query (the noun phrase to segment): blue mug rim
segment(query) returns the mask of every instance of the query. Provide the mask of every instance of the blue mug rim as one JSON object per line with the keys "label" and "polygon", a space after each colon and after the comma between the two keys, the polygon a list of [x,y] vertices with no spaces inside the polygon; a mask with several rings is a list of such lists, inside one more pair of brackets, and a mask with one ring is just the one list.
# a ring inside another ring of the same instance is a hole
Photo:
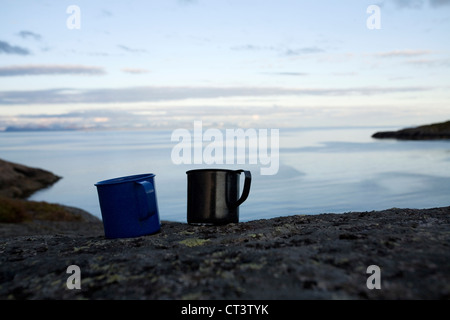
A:
{"label": "blue mug rim", "polygon": [[126,176],[110,179],[101,181],[96,183],[95,186],[106,185],[118,184],[125,183],[142,180],[146,178],[151,178],[155,177],[155,174],[149,173],[147,174],[141,174]]}

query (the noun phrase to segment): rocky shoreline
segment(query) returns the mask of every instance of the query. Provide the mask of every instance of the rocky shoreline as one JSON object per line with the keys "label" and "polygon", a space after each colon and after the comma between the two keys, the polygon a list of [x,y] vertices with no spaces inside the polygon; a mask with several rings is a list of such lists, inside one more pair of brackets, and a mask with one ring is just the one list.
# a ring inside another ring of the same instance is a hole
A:
{"label": "rocky shoreline", "polygon": [[12,198],[20,198],[25,199],[33,193],[44,188],[46,188],[57,182],[57,181],[62,178],[50,172],[42,169],[29,167],[24,165],[11,162],[0,159],[0,196]]}
{"label": "rocky shoreline", "polygon": [[450,121],[446,121],[448,122],[438,123],[411,128],[407,128],[396,131],[392,131],[378,132],[372,135],[373,138],[384,139],[413,140],[441,140],[450,139]]}
{"label": "rocky shoreline", "polygon": [[[193,226],[183,223],[163,221],[161,232],[151,235],[126,239],[104,239],[101,221],[36,222],[33,228],[22,229],[22,235],[17,228],[11,235],[12,224],[0,224],[0,299],[265,299],[450,299],[450,207],[429,209],[394,209],[370,212],[354,212],[342,214],[298,215],[219,226]],[[69,276],[66,272],[69,265],[77,265],[80,269],[81,289],[69,290],[66,283]],[[379,266],[381,289],[369,289],[366,284],[368,277],[367,268],[372,265]]]}
{"label": "rocky shoreline", "polygon": [[[194,226],[183,223],[163,221],[161,231],[153,235],[124,239],[105,239],[101,221],[88,213],[76,208],[61,206],[55,212],[53,206],[42,206],[47,210],[58,213],[57,218],[48,219],[49,215],[35,214],[17,223],[6,222],[0,223],[0,300],[47,299],[115,299],[221,300],[252,299],[265,300],[356,299],[450,299],[450,207],[423,209],[393,209],[368,212],[352,212],[341,214],[297,215],[218,226]],[[66,271],[71,264],[79,267],[81,289],[70,289],[66,284],[71,274]],[[368,266],[379,266],[379,289],[368,288]]]}

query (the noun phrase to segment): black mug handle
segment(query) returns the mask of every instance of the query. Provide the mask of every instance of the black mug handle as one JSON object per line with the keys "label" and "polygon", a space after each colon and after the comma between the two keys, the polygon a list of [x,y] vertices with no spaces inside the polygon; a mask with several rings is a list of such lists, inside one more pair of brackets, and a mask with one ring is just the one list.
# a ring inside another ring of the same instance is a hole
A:
{"label": "black mug handle", "polygon": [[247,170],[237,170],[237,172],[242,173],[242,171],[245,175],[245,180],[242,194],[238,201],[236,202],[235,207],[237,207],[243,203],[247,198],[249,194],[250,190],[251,180],[252,179],[251,172]]}

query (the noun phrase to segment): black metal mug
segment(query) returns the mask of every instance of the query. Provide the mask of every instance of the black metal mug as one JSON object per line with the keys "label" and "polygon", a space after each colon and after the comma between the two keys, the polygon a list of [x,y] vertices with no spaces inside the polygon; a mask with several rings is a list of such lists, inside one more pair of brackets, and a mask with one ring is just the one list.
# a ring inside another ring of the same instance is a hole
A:
{"label": "black metal mug", "polygon": [[[206,224],[215,225],[239,222],[239,207],[247,198],[249,194],[251,182],[251,175],[250,171],[244,170],[208,169],[187,170],[187,220],[189,224]],[[242,194],[239,198],[240,184],[240,174],[245,173],[245,180]]]}

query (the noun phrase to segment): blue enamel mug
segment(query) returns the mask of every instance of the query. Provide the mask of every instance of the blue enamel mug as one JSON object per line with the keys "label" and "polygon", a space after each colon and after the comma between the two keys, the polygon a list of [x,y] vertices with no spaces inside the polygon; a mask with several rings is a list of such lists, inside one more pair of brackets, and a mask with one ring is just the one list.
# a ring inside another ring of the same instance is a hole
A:
{"label": "blue enamel mug", "polygon": [[140,174],[101,181],[96,184],[103,223],[105,235],[106,238],[129,238],[152,234],[160,230],[160,223],[154,179],[155,174]]}

